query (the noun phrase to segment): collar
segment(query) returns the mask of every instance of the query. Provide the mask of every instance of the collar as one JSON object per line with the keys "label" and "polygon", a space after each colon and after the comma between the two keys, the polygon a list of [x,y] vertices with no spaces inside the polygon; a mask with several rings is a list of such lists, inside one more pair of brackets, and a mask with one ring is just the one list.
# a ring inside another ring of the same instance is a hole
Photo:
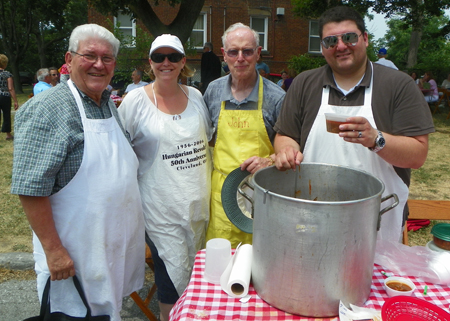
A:
{"label": "collar", "polygon": [[[367,60],[365,73],[362,79],[358,85],[356,85],[354,89],[356,89],[359,87],[370,87],[370,83],[372,75],[372,69],[370,66],[370,62],[371,61]],[[328,66],[330,65],[326,65],[326,75],[323,82],[323,87],[328,86],[335,89],[340,91],[337,87],[335,82],[334,80],[332,68]]]}
{"label": "collar", "polygon": [[241,101],[240,102],[236,100],[232,94],[231,89],[231,84],[232,78],[231,74],[230,74],[225,77],[228,77],[227,82],[227,86],[223,89],[220,100],[223,101],[229,101],[237,105],[249,102],[249,101],[258,102],[258,93],[260,78],[258,73],[257,81],[248,97]]}
{"label": "collar", "polygon": [[[110,95],[109,91],[108,91],[105,89],[102,93],[100,104],[100,106],[103,106],[104,103],[109,101]],[[72,82],[77,91],[80,93],[82,99],[85,100],[90,100],[94,103],[97,104],[95,101],[79,89],[75,83],[73,82]],[[68,88],[67,82],[66,85]],[[70,91],[70,88],[69,89]]]}

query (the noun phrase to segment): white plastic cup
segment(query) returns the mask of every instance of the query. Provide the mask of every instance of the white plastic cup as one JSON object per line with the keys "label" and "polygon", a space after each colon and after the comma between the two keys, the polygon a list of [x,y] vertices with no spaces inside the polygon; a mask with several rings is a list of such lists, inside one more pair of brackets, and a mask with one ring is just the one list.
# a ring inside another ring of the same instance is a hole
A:
{"label": "white plastic cup", "polygon": [[210,283],[216,284],[220,284],[220,278],[222,274],[225,270],[231,258],[231,244],[229,240],[221,238],[210,239],[206,244],[206,252],[205,265],[204,278]]}
{"label": "white plastic cup", "polygon": [[336,133],[336,134],[340,132],[339,127],[339,125],[344,124],[346,123],[346,119],[350,117],[351,116],[342,115],[331,113],[325,113],[327,131],[331,133]]}

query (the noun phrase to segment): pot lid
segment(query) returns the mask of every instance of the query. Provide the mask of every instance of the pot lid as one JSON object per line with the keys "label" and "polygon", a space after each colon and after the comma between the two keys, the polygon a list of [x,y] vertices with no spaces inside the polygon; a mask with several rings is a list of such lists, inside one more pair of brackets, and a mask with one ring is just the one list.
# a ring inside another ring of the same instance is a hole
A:
{"label": "pot lid", "polygon": [[434,225],[432,229],[431,230],[431,234],[440,239],[446,241],[450,241],[450,224],[448,223],[441,223]]}
{"label": "pot lid", "polygon": [[246,178],[250,174],[247,170],[242,171],[240,167],[230,172],[226,178],[222,187],[221,196],[222,204],[224,211],[231,222],[242,231],[251,234],[253,231],[253,220],[243,214],[238,204],[237,197],[237,193],[238,187],[242,180]]}

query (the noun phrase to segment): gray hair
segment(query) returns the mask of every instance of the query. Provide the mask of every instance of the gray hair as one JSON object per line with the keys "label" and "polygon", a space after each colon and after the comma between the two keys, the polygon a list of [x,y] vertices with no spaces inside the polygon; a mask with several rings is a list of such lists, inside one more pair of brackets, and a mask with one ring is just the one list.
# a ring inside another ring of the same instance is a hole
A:
{"label": "gray hair", "polygon": [[206,47],[210,49],[210,51],[213,51],[213,46],[211,42],[206,42],[204,45],[204,49]]}
{"label": "gray hair", "polygon": [[37,71],[36,76],[38,81],[45,81],[45,79],[49,74],[49,69],[47,68],[42,68]]}
{"label": "gray hair", "polygon": [[78,50],[79,42],[85,40],[94,38],[104,40],[111,44],[113,51],[114,57],[117,57],[119,49],[120,42],[110,31],[103,27],[96,24],[85,24],[76,27],[72,32],[69,41],[69,46],[68,51],[72,51],[76,52]]}
{"label": "gray hair", "polygon": [[238,29],[247,29],[251,31],[253,33],[255,41],[256,47],[259,47],[259,34],[254,30],[248,26],[242,23],[238,22],[230,26],[224,33],[222,37],[222,41],[224,49],[226,47],[225,44],[229,33],[234,31]]}
{"label": "gray hair", "polygon": [[142,78],[143,74],[143,71],[139,69],[135,69],[136,74]]}

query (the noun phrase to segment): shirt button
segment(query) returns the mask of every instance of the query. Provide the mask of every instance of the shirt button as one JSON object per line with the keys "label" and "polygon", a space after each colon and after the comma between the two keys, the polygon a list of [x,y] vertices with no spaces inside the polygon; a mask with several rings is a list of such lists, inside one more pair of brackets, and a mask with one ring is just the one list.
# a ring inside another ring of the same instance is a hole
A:
{"label": "shirt button", "polygon": [[344,98],[343,96],[343,100],[346,101],[347,99],[346,95]]}

